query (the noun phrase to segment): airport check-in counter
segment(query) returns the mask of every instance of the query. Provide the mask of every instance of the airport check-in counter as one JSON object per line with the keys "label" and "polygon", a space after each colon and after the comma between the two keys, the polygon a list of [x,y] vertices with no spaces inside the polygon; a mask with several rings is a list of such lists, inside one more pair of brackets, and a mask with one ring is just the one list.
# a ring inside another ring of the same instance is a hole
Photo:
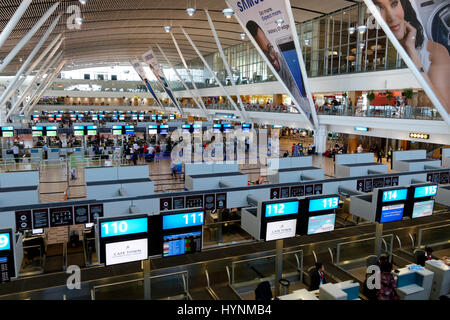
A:
{"label": "airport check-in counter", "polygon": [[42,160],[43,156],[43,149],[41,148],[33,148],[31,149],[30,150],[30,156],[31,162],[40,162]]}
{"label": "airport check-in counter", "polygon": [[216,163],[203,163],[185,164],[185,188],[190,191],[217,189],[222,187],[221,184],[232,187],[239,187],[248,186],[248,176],[239,172],[238,163],[235,162],[230,164],[226,163],[222,164]]}
{"label": "airport check-in counter", "polygon": [[426,150],[409,150],[407,151],[394,151],[392,156],[393,170],[402,172],[407,171],[418,171],[427,169],[427,167],[434,167],[438,168],[442,165],[440,160],[432,160],[426,159]]}
{"label": "airport check-in counter", "polygon": [[3,149],[2,152],[2,157],[4,160],[7,159],[14,159],[14,155],[12,149]]}
{"label": "airport check-in counter", "polygon": [[336,177],[346,177],[365,176],[376,173],[378,174],[383,173],[387,173],[388,171],[387,165],[374,162],[374,153],[358,153],[356,154],[340,154],[335,156],[335,173]]}
{"label": "airport check-in counter", "polygon": [[352,281],[354,280],[351,280],[338,283],[325,283],[319,287],[319,300],[359,300],[359,283]]}
{"label": "airport check-in counter", "polygon": [[[22,171],[20,172],[9,172],[0,174],[0,206],[16,206],[24,203],[31,204],[35,204],[39,203],[39,195],[38,191],[39,181],[39,171]],[[0,227],[2,218],[0,217]]]}
{"label": "airport check-in counter", "polygon": [[305,289],[299,289],[301,290],[296,290],[294,291],[290,294],[279,296],[279,300],[320,300],[314,294]]}
{"label": "airport check-in counter", "polygon": [[450,186],[448,185],[439,185],[439,186],[436,197],[436,202],[450,207]]}
{"label": "airport check-in counter", "polygon": [[[399,269],[397,273],[393,272],[394,276],[396,276],[397,286],[397,291],[402,301],[403,300],[428,300],[430,297],[433,280],[434,273],[427,269],[422,268],[416,265],[407,265],[406,267]],[[418,267],[418,269],[414,268],[411,269],[410,267]]]}
{"label": "airport check-in counter", "polygon": [[446,295],[450,294],[450,267],[444,264],[441,260],[429,260],[425,262],[425,269],[433,272],[434,274],[433,282],[431,290],[430,299],[433,300],[438,300],[440,296]]}
{"label": "airport check-in counter", "polygon": [[290,183],[295,182],[299,182],[311,180],[324,180],[324,170],[320,168],[314,167],[310,167],[288,168],[279,169],[275,174],[268,175],[269,183],[273,184]]}
{"label": "airport check-in counter", "polygon": [[18,276],[23,259],[23,251],[22,240],[23,236],[19,233],[15,234],[13,233],[12,229],[1,229],[0,232],[0,284],[7,282],[14,278]]}
{"label": "airport check-in counter", "polygon": [[74,149],[73,147],[73,155],[76,157],[84,157],[84,152],[83,148],[79,147],[75,147]]}
{"label": "airport check-in counter", "polygon": [[149,175],[148,166],[127,166],[123,167],[88,168],[85,169],[86,190],[87,199],[107,199],[130,196],[142,196],[152,194],[154,193],[154,183],[150,180]]}
{"label": "airport check-in counter", "polygon": [[58,148],[48,148],[48,160],[59,160],[60,156],[60,149]]}

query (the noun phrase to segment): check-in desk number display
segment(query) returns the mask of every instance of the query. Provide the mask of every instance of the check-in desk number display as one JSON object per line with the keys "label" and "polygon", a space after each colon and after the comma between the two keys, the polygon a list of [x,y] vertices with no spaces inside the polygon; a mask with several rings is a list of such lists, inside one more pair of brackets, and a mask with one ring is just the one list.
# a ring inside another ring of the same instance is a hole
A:
{"label": "check-in desk number display", "polygon": [[405,207],[407,201],[408,195],[408,189],[403,187],[399,188],[390,187],[388,188],[378,189],[377,203],[376,214],[375,220],[380,223],[384,223],[398,221],[402,220],[404,215]]}
{"label": "check-in desk number display", "polygon": [[43,209],[37,209],[33,210],[33,229],[36,229],[47,228],[50,226],[49,219],[49,212],[47,208]]}
{"label": "check-in desk number display", "polygon": [[339,207],[339,195],[327,195],[325,196],[318,196],[310,197],[301,200],[300,204],[301,210],[298,221],[297,234],[302,235],[312,235],[334,231],[336,216],[335,210]]}
{"label": "check-in desk number display", "polygon": [[13,241],[14,237],[11,229],[0,230],[0,283],[8,282],[12,278],[16,276],[15,272],[14,249],[14,243]]}
{"label": "check-in desk number display", "polygon": [[23,211],[16,211],[15,213],[16,227],[16,231],[21,232],[32,229],[32,225],[31,210],[25,210]]}
{"label": "check-in desk number display", "polygon": [[428,183],[428,184],[413,185],[409,187],[409,192],[408,196],[409,200],[406,206],[406,215],[413,219],[426,217],[433,215],[434,205],[434,198],[437,194],[438,186],[437,184],[432,184]]}
{"label": "check-in desk number display", "polygon": [[269,241],[278,240],[295,237],[297,225],[297,218],[299,210],[299,200],[274,200],[272,201],[262,202],[261,207],[261,219],[260,234],[261,240]]}
{"label": "check-in desk number display", "polygon": [[50,208],[50,226],[52,227],[65,226],[72,225],[73,223],[73,207],[63,207],[59,208]]}
{"label": "check-in desk number display", "polygon": [[205,210],[212,210],[216,209],[216,203],[215,194],[205,194],[204,197],[204,206]]}
{"label": "check-in desk number display", "polygon": [[149,238],[148,240],[149,221],[147,215],[136,215],[132,217],[127,217],[105,218],[99,219],[99,232],[100,262],[105,264],[106,266],[144,260],[148,259],[148,248]]}

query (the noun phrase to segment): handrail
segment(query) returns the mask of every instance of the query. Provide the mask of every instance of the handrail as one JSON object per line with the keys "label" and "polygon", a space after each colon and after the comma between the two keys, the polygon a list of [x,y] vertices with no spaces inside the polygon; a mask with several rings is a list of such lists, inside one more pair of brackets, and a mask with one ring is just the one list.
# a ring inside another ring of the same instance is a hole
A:
{"label": "handrail", "polygon": [[[346,245],[361,242],[365,242],[377,239],[374,237],[369,237],[371,238],[367,238],[361,239],[348,241],[340,243],[337,244],[336,248],[337,252],[336,257],[336,264],[339,264],[340,262],[341,254],[340,254],[342,245]],[[392,256],[392,248],[391,246],[391,250],[388,250],[386,241],[383,239],[386,237],[390,237],[392,243],[394,235],[393,234],[389,234],[387,235],[383,235],[381,239],[385,247],[385,251],[389,253],[390,256]]]}
{"label": "handrail", "polygon": [[[235,261],[233,261],[231,266],[232,270],[231,275],[231,285],[235,284],[235,266],[239,264],[260,260],[267,259],[271,258],[276,257],[276,254],[270,254],[272,255],[267,255],[260,257],[258,257],[247,259]],[[283,255],[294,254],[299,253],[301,252],[303,256],[303,250],[296,250],[298,251],[294,251],[284,252]],[[227,273],[228,271],[228,265],[227,267]]]}
{"label": "handrail", "polygon": [[413,235],[410,234],[412,233],[408,233],[409,236],[411,240],[412,244],[412,248],[415,248],[415,243]]}
{"label": "handrail", "polygon": [[400,250],[402,248],[402,244],[400,239],[398,235],[396,235],[397,242],[398,242]]}
{"label": "handrail", "polygon": [[316,264],[318,261],[317,256],[314,250],[312,250],[312,253]]}
{"label": "handrail", "polygon": [[446,228],[450,227],[450,224],[445,224],[447,225],[443,225],[431,227],[420,229],[419,228],[418,237],[417,248],[420,248],[422,245],[422,240],[423,232],[426,231],[435,229]]}
{"label": "handrail", "polygon": [[330,247],[328,247],[328,250],[330,254],[332,264],[334,264],[334,257],[332,251]]}

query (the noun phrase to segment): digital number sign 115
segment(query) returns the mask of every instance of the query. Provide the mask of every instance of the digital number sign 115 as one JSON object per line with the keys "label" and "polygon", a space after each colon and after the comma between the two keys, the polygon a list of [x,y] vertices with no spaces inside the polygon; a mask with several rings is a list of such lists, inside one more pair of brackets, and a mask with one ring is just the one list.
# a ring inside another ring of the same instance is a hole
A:
{"label": "digital number sign 115", "polygon": [[414,198],[417,198],[435,196],[437,193],[437,185],[432,185],[434,186],[428,186],[416,187],[414,193]]}

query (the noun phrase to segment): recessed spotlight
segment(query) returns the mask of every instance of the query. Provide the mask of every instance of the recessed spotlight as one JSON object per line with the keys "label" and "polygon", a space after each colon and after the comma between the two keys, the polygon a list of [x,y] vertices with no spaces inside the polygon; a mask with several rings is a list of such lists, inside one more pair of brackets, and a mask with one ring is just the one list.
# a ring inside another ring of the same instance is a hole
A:
{"label": "recessed spotlight", "polygon": [[186,11],[189,16],[193,16],[196,12],[196,9],[194,8],[187,8]]}
{"label": "recessed spotlight", "polygon": [[75,18],[75,20],[76,24],[81,25],[83,22],[84,21],[83,18],[79,17]]}
{"label": "recessed spotlight", "polygon": [[234,14],[235,13],[233,9],[231,8],[227,8],[222,11],[224,15],[227,19],[230,19]]}
{"label": "recessed spotlight", "polygon": [[280,27],[281,27],[284,22],[285,21],[281,18],[280,18],[276,20],[277,25]]}
{"label": "recessed spotlight", "polygon": [[83,5],[85,5],[87,2],[87,0],[79,0],[79,2]]}
{"label": "recessed spotlight", "polygon": [[246,37],[246,33],[241,33],[240,36],[243,41]]}
{"label": "recessed spotlight", "polygon": [[165,26],[164,28],[167,33],[169,33],[172,29],[172,27],[170,26]]}
{"label": "recessed spotlight", "polygon": [[352,27],[348,28],[348,30],[349,34],[353,34],[355,31],[355,27]]}

